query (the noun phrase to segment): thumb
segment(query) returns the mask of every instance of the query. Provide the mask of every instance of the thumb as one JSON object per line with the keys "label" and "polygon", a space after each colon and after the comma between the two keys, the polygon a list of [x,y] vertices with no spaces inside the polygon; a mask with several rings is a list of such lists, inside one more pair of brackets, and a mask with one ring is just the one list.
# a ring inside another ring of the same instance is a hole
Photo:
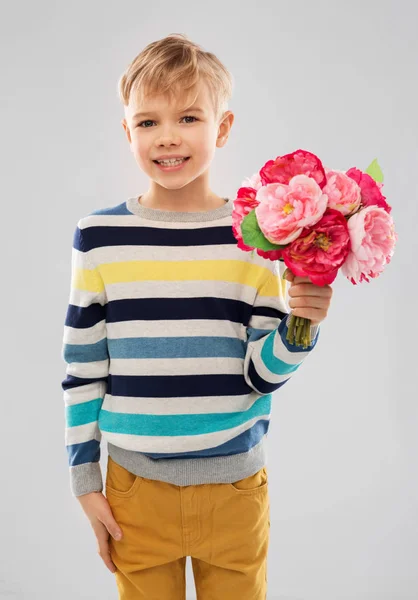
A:
{"label": "thumb", "polygon": [[123,533],[121,529],[114,518],[110,508],[109,509],[106,513],[101,520],[104,525],[109,533],[115,540],[119,540],[123,537]]}
{"label": "thumb", "polygon": [[284,279],[292,283],[295,277],[295,276],[291,271],[289,268],[286,268],[283,274],[283,279]]}
{"label": "thumb", "polygon": [[119,540],[123,538],[123,533],[114,519],[111,520],[113,521],[106,522],[105,525],[107,529],[110,534],[115,540]]}

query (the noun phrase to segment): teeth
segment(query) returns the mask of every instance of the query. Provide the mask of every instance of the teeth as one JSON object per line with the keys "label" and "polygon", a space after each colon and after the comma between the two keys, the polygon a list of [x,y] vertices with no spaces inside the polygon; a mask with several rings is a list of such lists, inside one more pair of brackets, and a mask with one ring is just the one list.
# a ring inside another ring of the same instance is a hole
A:
{"label": "teeth", "polygon": [[172,165],[181,164],[186,159],[182,158],[184,159],[171,159],[156,161],[163,165],[167,165],[168,166]]}

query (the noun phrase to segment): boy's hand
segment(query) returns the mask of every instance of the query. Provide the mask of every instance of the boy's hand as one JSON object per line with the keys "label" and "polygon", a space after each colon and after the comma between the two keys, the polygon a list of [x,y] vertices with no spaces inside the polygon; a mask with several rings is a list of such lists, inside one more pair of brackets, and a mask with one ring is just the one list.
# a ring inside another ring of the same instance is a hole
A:
{"label": "boy's hand", "polygon": [[330,304],[333,291],[330,285],[320,286],[313,284],[308,277],[299,277],[287,270],[285,278],[292,283],[289,289],[290,300],[289,305],[292,309],[292,313],[296,316],[306,318],[311,320],[311,325],[317,325],[326,318]]}
{"label": "boy's hand", "polygon": [[[122,536],[121,530],[114,518],[109,504],[106,497],[100,492],[93,492],[77,497],[86,515],[90,521],[97,539],[98,545],[98,552],[106,566],[113,574],[116,570],[116,567],[111,559],[109,545],[109,533],[115,540],[120,540]],[[120,538],[116,537],[118,532],[121,534]]]}

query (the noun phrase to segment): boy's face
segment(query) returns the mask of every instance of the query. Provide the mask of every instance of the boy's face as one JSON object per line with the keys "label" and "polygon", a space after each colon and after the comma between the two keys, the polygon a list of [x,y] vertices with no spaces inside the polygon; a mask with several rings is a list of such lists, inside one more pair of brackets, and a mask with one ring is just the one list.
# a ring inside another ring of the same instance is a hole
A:
{"label": "boy's face", "polygon": [[[207,172],[214,155],[216,147],[222,147],[226,142],[234,117],[231,111],[226,111],[216,123],[214,110],[205,81],[199,85],[199,94],[192,108],[181,110],[184,105],[184,98],[176,98],[171,105],[169,98],[160,95],[154,96],[140,105],[135,98],[131,98],[129,104],[125,109],[125,118],[122,123],[138,166],[154,181],[166,189],[174,189],[181,188]],[[166,155],[172,156],[191,157],[177,170],[163,170],[153,161]]]}

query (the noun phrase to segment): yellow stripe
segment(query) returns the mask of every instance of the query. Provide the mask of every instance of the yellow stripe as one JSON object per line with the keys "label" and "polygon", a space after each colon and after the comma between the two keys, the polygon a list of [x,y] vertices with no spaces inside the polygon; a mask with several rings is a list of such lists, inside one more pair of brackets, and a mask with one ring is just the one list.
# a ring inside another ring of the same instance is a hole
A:
{"label": "yellow stripe", "polygon": [[129,261],[116,263],[102,264],[100,270],[104,281],[108,284],[123,282],[152,280],[157,281],[201,281],[205,280],[216,281],[228,281],[252,286],[257,288],[270,272],[267,268],[237,260],[205,260],[175,261],[156,261]]}
{"label": "yellow stripe", "polygon": [[281,297],[285,298],[286,294],[286,281],[281,279],[280,275],[274,275],[270,272],[269,278],[265,281],[261,288],[257,291],[260,296],[272,296],[272,297],[280,295]]}
{"label": "yellow stripe", "polygon": [[94,268],[93,270],[80,268],[75,268],[73,277],[72,286],[75,289],[91,292],[101,293],[104,289],[104,285],[102,280]]}
{"label": "yellow stripe", "polygon": [[73,288],[99,293],[104,289],[103,281],[107,284],[152,280],[157,281],[197,281],[202,280],[225,281],[247,285],[256,288],[261,296],[276,296],[281,288],[284,297],[286,283],[279,278],[275,277],[267,267],[236,260],[222,260],[156,261],[128,261],[103,264],[99,265],[100,275],[94,270],[84,269],[79,268],[75,270]]}

